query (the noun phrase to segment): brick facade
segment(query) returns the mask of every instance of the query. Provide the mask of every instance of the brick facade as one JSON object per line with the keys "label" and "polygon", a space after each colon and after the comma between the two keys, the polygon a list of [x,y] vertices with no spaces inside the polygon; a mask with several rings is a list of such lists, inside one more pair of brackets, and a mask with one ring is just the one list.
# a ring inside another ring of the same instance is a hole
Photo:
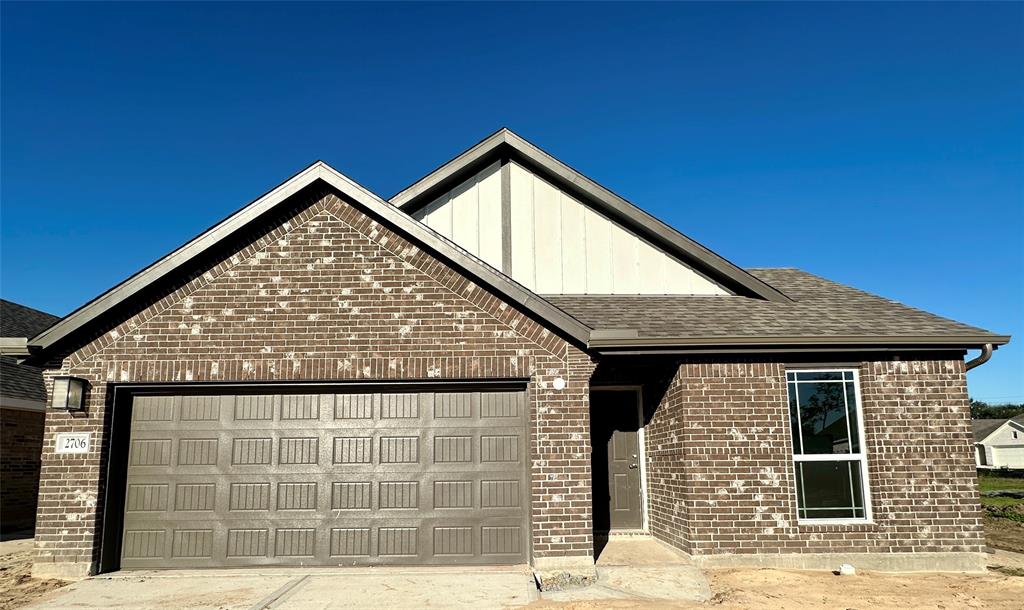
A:
{"label": "brick facade", "polygon": [[5,532],[31,530],[35,522],[39,486],[40,454],[43,438],[45,413],[38,411],[0,408],[0,518],[0,529]]}
{"label": "brick facade", "polygon": [[864,362],[859,367],[873,523],[852,525],[798,525],[784,364],[773,360],[745,360],[718,362],[682,362],[646,427],[649,519],[652,535],[692,555],[775,553],[978,553],[984,544],[971,444],[970,417],[962,360],[927,360]]}
{"label": "brick facade", "polygon": [[[179,285],[166,287],[64,357],[60,368],[46,371],[47,385],[57,373],[85,378],[91,383],[85,413],[51,412],[46,419],[36,533],[38,574],[83,575],[97,566],[111,416],[108,406],[113,384],[143,382],[280,381],[529,379],[532,555],[535,560],[571,559],[593,564],[589,387],[591,383],[644,385],[648,523],[651,534],[692,555],[755,554],[979,552],[983,545],[962,360],[874,361],[859,365],[873,522],[853,525],[798,525],[784,365],[779,359],[690,360],[609,358],[599,369],[590,355],[332,192],[307,190],[294,197],[301,205],[188,274]],[[57,456],[53,451],[55,434],[72,431],[93,433],[92,453]]]}
{"label": "brick facade", "polygon": [[[589,379],[594,365],[585,353],[334,194],[321,192],[307,197],[306,204],[269,231],[192,276],[191,280],[65,357],[62,368],[46,375],[69,374],[90,380],[86,413],[53,413],[47,420],[37,532],[37,572],[74,574],[94,568],[98,555],[98,525],[102,512],[104,459],[109,421],[106,404],[108,384],[122,382],[167,382],[530,378],[533,547],[534,557],[592,556],[589,444]],[[93,452],[83,456],[58,456],[53,453],[54,434],[69,430],[93,432]],[[565,379],[565,388],[556,390],[554,379]]]}

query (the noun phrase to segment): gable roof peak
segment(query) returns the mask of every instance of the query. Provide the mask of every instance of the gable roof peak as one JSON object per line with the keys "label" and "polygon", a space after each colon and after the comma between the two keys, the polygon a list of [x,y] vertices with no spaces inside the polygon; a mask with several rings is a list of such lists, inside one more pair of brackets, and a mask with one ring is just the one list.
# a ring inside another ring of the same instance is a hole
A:
{"label": "gable roof peak", "polygon": [[276,208],[307,187],[319,181],[353,201],[369,216],[388,225],[478,282],[504,295],[510,302],[549,322],[564,334],[583,344],[588,340],[590,329],[567,314],[469,254],[425,225],[416,221],[320,159],[305,168],[162,258],[92,300],[28,341],[28,345],[37,359],[69,342],[87,326],[106,316],[117,318],[139,293],[171,277],[222,241],[244,230],[250,223],[263,222]]}
{"label": "gable roof peak", "polygon": [[687,264],[694,267],[738,294],[776,302],[791,302],[785,294],[670,226],[531,143],[506,127],[501,128],[389,199],[389,203],[410,214],[428,204],[484,167],[498,160],[514,159],[561,189]]}

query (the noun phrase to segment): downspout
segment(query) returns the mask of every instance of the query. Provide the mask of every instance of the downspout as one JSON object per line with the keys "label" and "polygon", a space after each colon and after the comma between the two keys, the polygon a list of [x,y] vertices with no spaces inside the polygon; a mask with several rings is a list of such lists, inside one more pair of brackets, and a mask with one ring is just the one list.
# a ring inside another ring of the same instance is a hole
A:
{"label": "downspout", "polygon": [[993,345],[994,344],[988,343],[982,346],[980,355],[974,359],[970,360],[965,363],[965,372],[984,364],[989,361],[994,350]]}

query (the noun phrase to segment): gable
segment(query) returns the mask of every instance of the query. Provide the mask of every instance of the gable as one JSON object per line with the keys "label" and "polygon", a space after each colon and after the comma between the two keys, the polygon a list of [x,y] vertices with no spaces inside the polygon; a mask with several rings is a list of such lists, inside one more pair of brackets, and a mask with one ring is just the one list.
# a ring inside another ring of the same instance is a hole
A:
{"label": "gable", "polygon": [[[730,294],[781,303],[791,302],[786,295],[628,202],[507,129],[503,128],[392,197],[389,202],[407,213],[444,227],[447,211],[442,210],[451,192],[466,192],[470,178],[495,163],[500,164],[501,186],[502,265],[498,268],[529,289],[548,294],[571,294],[578,289],[590,294]],[[515,211],[524,217],[513,222],[514,202],[531,201],[521,208],[537,207],[538,195],[557,202],[540,213],[558,213],[557,223],[541,218],[541,225],[528,209]],[[576,222],[581,210],[595,213],[593,252],[588,252],[579,234],[586,240],[586,219]],[[532,186],[542,183],[541,190],[514,189],[511,172],[516,165],[531,177]],[[434,214],[422,212],[428,206],[443,218],[426,218]],[[570,200],[564,219],[562,213],[562,200]],[[515,253],[515,244],[521,240],[519,252],[525,255],[520,258]],[[558,195],[554,197],[543,185],[551,186]],[[513,224],[523,229],[512,236]],[[603,238],[607,236],[608,248],[604,248]],[[601,258],[607,251],[607,264]],[[576,209],[570,202],[582,205]]]}
{"label": "gable", "polygon": [[[509,161],[504,171],[501,162],[495,161],[425,206],[413,212],[412,216],[531,290],[541,294],[657,294],[724,295],[731,294],[722,286],[582,201],[516,161]],[[507,199],[507,210],[503,210],[503,186]]]}
{"label": "gable", "polygon": [[301,378],[315,367],[323,368],[323,375],[339,378],[457,376],[459,371],[447,370],[448,361],[435,355],[472,354],[465,365],[504,371],[513,376],[529,375],[529,355],[564,350],[565,342],[510,307],[500,305],[480,287],[458,277],[450,267],[426,254],[330,192],[285,221],[267,237],[240,249],[201,275],[201,280],[176,293],[175,297],[128,321],[123,331],[106,334],[68,358],[75,370],[98,365],[110,375],[120,374],[106,363],[152,362],[181,371],[181,382],[192,376],[214,379],[251,378]]}
{"label": "gable", "polygon": [[[1012,419],[1007,419],[1000,425],[976,442],[991,446],[1024,446],[1024,425]],[[1018,438],[1013,438],[1015,433]]]}
{"label": "gable", "polygon": [[426,254],[450,266],[464,277],[493,291],[508,303],[580,344],[586,344],[590,329],[533,293],[528,291],[412,218],[322,162],[316,162],[291,178],[153,264],[97,297],[28,342],[32,361],[39,362],[77,348],[100,333],[121,331],[124,322],[149,303],[163,299],[183,281],[187,282],[201,271],[196,266],[220,251],[232,241],[258,230],[258,225],[271,221],[311,189],[329,188],[357,208],[371,221],[387,227]]}
{"label": "gable", "polygon": [[724,288],[671,256],[625,227],[583,203],[519,163],[510,162],[511,213],[511,277],[540,294],[670,294],[723,295],[728,293]]}

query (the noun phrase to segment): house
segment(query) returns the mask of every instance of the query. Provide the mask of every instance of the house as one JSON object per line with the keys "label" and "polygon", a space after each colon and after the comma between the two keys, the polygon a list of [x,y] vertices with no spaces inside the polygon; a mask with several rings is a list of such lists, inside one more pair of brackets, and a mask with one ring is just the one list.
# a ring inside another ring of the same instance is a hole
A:
{"label": "house", "polygon": [[1001,468],[1024,469],[1024,415],[1020,415],[1007,419],[984,419],[972,420],[976,462],[977,468]]}
{"label": "house", "polygon": [[35,523],[46,401],[46,393],[41,368],[18,364],[18,358],[7,353],[19,353],[26,355],[27,340],[57,322],[61,318],[15,303],[0,299],[0,531],[6,533],[31,530]]}
{"label": "house", "polygon": [[531,564],[540,575],[593,576],[596,538],[624,533],[651,535],[709,565],[833,567],[842,559],[863,568],[951,570],[983,568],[983,544],[965,379],[965,352],[982,347],[986,358],[1010,338],[955,322],[794,269],[741,269],[503,128],[387,201],[318,161],[165,257],[83,306],[28,343],[54,391],[44,449],[35,574],[72,576],[118,569],[272,565]]}

